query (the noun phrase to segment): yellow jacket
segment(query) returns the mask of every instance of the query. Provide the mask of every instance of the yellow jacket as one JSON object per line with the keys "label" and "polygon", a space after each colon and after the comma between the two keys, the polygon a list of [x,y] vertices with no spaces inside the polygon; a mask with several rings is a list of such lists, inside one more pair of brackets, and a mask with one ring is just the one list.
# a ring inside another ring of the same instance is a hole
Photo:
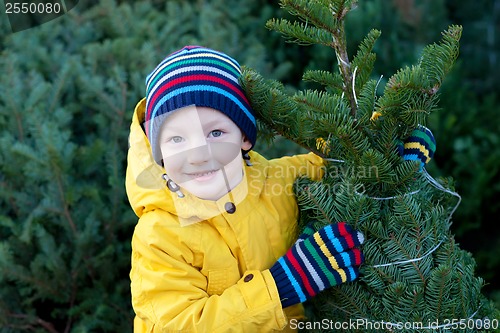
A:
{"label": "yellow jacket", "polygon": [[[318,180],[322,175],[323,160],[314,154],[301,155],[271,160],[267,160],[255,152],[250,153],[252,166],[244,166],[244,180],[229,193],[217,201],[201,200],[187,193],[181,199],[167,188],[161,177],[164,171],[152,158],[148,141],[140,125],[144,117],[145,103],[144,99],[136,105],[130,131],[126,185],[129,201],[139,219],[132,238],[132,268],[130,274],[131,282],[132,304],[135,311],[134,332],[271,332],[277,330],[289,330],[288,320],[292,318],[303,318],[303,308],[301,304],[282,309],[276,285],[268,269],[287,251],[297,238],[297,227],[298,209],[292,190],[294,180],[302,174]],[[228,209],[228,202],[236,202],[236,210]]]}

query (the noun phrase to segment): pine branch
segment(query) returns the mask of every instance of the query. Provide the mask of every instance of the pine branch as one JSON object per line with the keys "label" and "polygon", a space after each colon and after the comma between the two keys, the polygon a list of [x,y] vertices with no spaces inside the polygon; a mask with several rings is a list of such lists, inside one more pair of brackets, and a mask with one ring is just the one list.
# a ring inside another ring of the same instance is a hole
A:
{"label": "pine branch", "polygon": [[271,19],[266,23],[266,27],[281,33],[286,40],[300,45],[304,45],[321,44],[327,46],[332,46],[332,39],[330,34],[324,30],[309,26],[303,23],[295,22],[291,22],[285,19],[275,20],[277,19]]}
{"label": "pine branch", "polygon": [[347,49],[347,45],[344,25],[341,25],[336,35],[332,36],[334,37],[333,47],[334,47],[337,58],[339,69],[344,81],[344,90],[343,90],[346,95],[350,105],[351,111],[351,115],[355,120],[357,117],[357,109],[356,92],[353,86],[354,75],[351,66]]}
{"label": "pine branch", "polygon": [[295,189],[299,204],[304,210],[311,210],[311,219],[316,220],[324,221],[325,225],[337,222],[331,216],[333,200],[328,200],[331,196],[331,192],[329,187],[317,182],[314,182],[305,178],[301,178],[296,181],[294,189]]}
{"label": "pine branch", "polygon": [[55,328],[53,324],[42,319],[38,317],[34,317],[29,314],[22,314],[18,313],[6,312],[7,317],[13,318],[14,320],[23,322],[23,325],[9,324],[5,327],[16,329],[25,330],[37,330],[33,325],[38,325],[42,327],[46,331],[50,333],[59,333]]}
{"label": "pine branch", "polygon": [[[307,23],[311,24],[319,29],[324,31],[330,35],[334,35],[341,22],[338,18],[338,13],[335,12],[334,3],[330,3],[331,7],[325,5],[321,1],[301,0],[282,0],[280,3],[281,7],[287,10],[292,15],[300,18]],[[286,31],[284,31],[285,35]]]}
{"label": "pine branch", "polygon": [[280,5],[292,14],[306,21],[306,23],[292,23],[286,19],[276,20],[273,19],[267,22],[266,26],[270,29],[280,32],[285,38],[299,44],[320,44],[328,46],[334,49],[336,55],[339,68],[344,83],[343,87],[343,91],[350,105],[352,118],[356,119],[357,108],[356,95],[353,85],[354,76],[348,55],[344,24],[344,17],[357,3],[357,1],[332,1],[327,4],[323,1],[297,0],[281,0]]}
{"label": "pine branch", "polygon": [[73,61],[65,63],[63,67],[57,76],[55,84],[53,84],[53,93],[50,104],[47,110],[47,113],[50,114],[54,113],[55,108],[56,104],[60,101],[63,88],[67,83],[66,83],[71,76],[71,67],[75,65]]}
{"label": "pine branch", "polygon": [[358,51],[352,62],[352,67],[357,68],[356,77],[356,82],[355,86],[357,91],[361,91],[361,90],[370,77],[376,59],[376,55],[372,51],[374,47],[375,43],[382,33],[378,30],[372,29],[368,34],[359,46]]}
{"label": "pine branch", "polygon": [[[259,119],[274,131],[308,148],[314,148],[332,160],[343,161],[339,173],[333,174],[335,166],[329,162],[324,178],[316,183],[306,178],[297,180],[295,190],[301,214],[301,224],[313,221],[319,226],[344,220],[363,231],[368,238],[363,246],[366,262],[361,268],[360,283],[348,284],[328,290],[313,300],[323,317],[338,321],[348,316],[388,321],[422,321],[465,316],[458,313],[475,305],[480,298],[480,280],[473,278],[473,263],[454,245],[450,232],[450,199],[438,189],[430,186],[429,181],[419,172],[420,164],[402,159],[402,143],[418,124],[425,125],[429,115],[438,109],[438,90],[457,57],[461,28],[454,25],[444,33],[440,42],[424,48],[419,64],[403,68],[390,77],[381,97],[377,97],[378,80],[369,80],[376,57],[372,50],[381,32],[373,30],[365,37],[352,61],[347,51],[344,24],[345,15],[356,5],[358,1],[326,0],[281,0],[281,5],[300,21],[268,20],[268,28],[278,31],[288,40],[301,44],[316,44],[325,45],[335,50],[338,72],[312,70],[304,72],[302,80],[322,84],[324,91],[305,90],[290,96],[279,83],[266,81],[256,75],[244,76],[242,84]],[[377,171],[372,174],[356,172],[357,168]]]}
{"label": "pine branch", "polygon": [[439,43],[432,44],[425,47],[420,62],[420,66],[426,74],[429,84],[428,94],[432,95],[436,94],[442,83],[446,75],[448,74],[459,55],[459,42],[462,32],[462,26],[452,25],[447,30],[442,33],[443,37]]}
{"label": "pine branch", "polygon": [[[69,306],[68,304],[69,309],[73,309],[76,300],[78,287],[78,283],[76,277],[78,276],[74,273],[71,277],[71,292],[69,302]],[[69,333],[71,329],[73,322],[73,316],[68,316],[65,327],[64,332],[65,333]]]}
{"label": "pine branch", "polygon": [[327,71],[317,70],[309,70],[304,73],[302,79],[306,82],[315,82],[325,86],[328,93],[341,96],[343,89],[343,83],[342,78],[339,73],[332,73]]}
{"label": "pine branch", "polygon": [[286,94],[282,85],[274,80],[265,79],[255,71],[247,67],[243,67],[241,76],[239,80],[241,85],[245,91],[251,105],[257,114],[257,118],[279,135],[292,140],[302,147],[313,152],[319,156],[326,157],[324,153],[318,149],[313,145],[309,144],[308,140],[313,137],[312,133],[313,123],[300,111],[292,97]]}
{"label": "pine branch", "polygon": [[[314,301],[318,301],[320,307],[325,307],[330,313],[333,308],[340,311],[347,315],[348,318],[367,318],[367,313],[364,309],[360,307],[357,301],[362,300],[362,299],[356,297],[354,293],[348,287],[347,289],[345,285],[341,285],[336,288],[331,288],[331,295],[335,297],[320,297]],[[334,300],[341,300],[343,304],[339,304]],[[356,288],[356,286],[352,286],[352,288]],[[347,309],[353,309],[350,311]],[[322,294],[320,295],[327,296]],[[328,304],[328,308],[326,307]]]}
{"label": "pine branch", "polygon": [[[17,128],[17,135],[18,141],[22,143],[25,138],[24,130],[22,120],[22,110],[20,110],[18,101],[14,98],[17,96],[21,96],[21,94],[7,94],[4,96],[2,96],[6,103],[7,107],[15,117]],[[20,81],[15,74],[16,59],[12,57],[7,57],[5,61],[7,64],[7,70],[6,77],[10,78],[9,86],[16,88],[16,92],[20,93],[21,89],[21,85]]]}

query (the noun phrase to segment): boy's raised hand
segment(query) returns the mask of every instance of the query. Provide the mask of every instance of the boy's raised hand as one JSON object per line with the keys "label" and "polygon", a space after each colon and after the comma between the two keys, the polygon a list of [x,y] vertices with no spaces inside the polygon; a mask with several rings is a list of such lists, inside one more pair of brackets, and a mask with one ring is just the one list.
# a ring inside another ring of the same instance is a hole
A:
{"label": "boy's raised hand", "polygon": [[341,223],[328,225],[316,232],[308,226],[297,241],[270,269],[277,286],[283,308],[294,304],[304,302],[326,288],[356,279],[359,273],[358,267],[363,263],[364,259],[363,255],[357,247],[363,243],[364,237],[360,232],[356,231],[342,221]]}

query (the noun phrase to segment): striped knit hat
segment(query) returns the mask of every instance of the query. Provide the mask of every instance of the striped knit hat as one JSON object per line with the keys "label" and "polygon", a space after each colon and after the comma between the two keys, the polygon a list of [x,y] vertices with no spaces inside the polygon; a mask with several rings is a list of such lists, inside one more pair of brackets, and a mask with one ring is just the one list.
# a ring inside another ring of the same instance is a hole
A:
{"label": "striped knit hat", "polygon": [[256,140],[256,123],[254,113],[238,81],[241,74],[240,66],[236,60],[221,52],[198,46],[185,46],[185,47],[169,55],[160,63],[146,79],[146,101],[145,130],[150,143],[155,161],[160,164],[162,159],[160,148],[158,144],[159,131],[164,120],[169,113],[180,108],[193,105],[213,108],[225,114],[239,127],[253,146]]}

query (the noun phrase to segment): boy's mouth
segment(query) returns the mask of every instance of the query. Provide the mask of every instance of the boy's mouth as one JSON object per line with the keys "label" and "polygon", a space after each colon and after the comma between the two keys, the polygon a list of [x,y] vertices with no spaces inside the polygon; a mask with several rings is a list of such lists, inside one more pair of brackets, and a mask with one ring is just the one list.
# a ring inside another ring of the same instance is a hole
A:
{"label": "boy's mouth", "polygon": [[212,179],[216,174],[218,170],[211,170],[207,171],[204,171],[195,173],[191,173],[187,174],[190,179],[193,179],[199,181],[206,181]]}

